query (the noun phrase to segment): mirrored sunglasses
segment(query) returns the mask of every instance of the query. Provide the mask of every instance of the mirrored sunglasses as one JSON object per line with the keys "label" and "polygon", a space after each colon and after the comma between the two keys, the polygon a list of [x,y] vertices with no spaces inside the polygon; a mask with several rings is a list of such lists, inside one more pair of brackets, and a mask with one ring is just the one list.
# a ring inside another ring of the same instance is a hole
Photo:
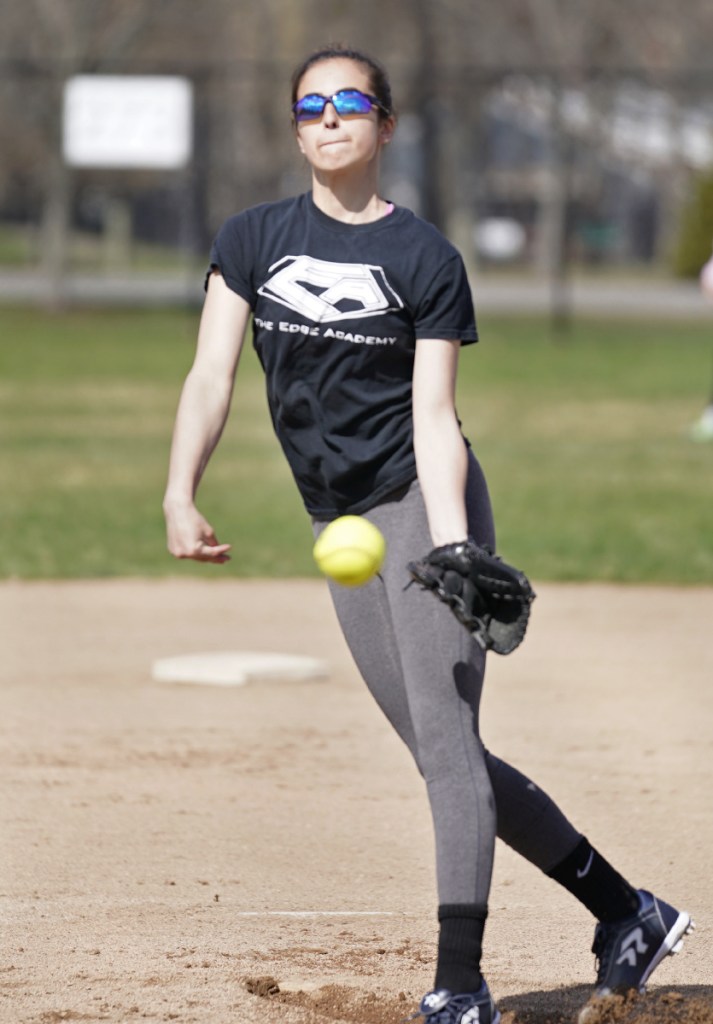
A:
{"label": "mirrored sunglasses", "polygon": [[314,93],[306,95],[296,102],[292,108],[295,119],[298,123],[321,118],[327,103],[331,102],[340,117],[366,115],[375,107],[383,110],[388,113],[376,97],[362,92],[356,89],[343,89],[330,96],[326,96]]}

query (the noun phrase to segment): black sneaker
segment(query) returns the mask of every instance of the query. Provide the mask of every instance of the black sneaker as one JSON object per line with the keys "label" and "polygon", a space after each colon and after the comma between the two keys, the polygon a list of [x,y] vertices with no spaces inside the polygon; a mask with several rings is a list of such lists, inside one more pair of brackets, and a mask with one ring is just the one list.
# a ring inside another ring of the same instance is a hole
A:
{"label": "black sneaker", "polygon": [[454,994],[447,989],[440,989],[427,993],[421,1001],[418,1013],[413,1015],[410,1020],[422,1017],[426,1024],[499,1024],[501,1017],[495,1006],[487,985],[484,980],[476,993]]}
{"label": "black sneaker", "polygon": [[640,908],[637,913],[618,922],[597,925],[592,950],[597,958],[597,981],[593,998],[600,998],[633,990],[642,992],[651,974],[666,956],[680,951],[684,935],[695,927],[688,913],[676,909],[644,890],[639,890]]}

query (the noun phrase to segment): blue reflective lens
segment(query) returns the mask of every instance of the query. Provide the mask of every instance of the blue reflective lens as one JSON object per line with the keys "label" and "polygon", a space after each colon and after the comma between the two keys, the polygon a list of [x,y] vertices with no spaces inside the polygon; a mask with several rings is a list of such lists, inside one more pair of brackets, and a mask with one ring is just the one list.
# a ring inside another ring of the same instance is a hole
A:
{"label": "blue reflective lens", "polygon": [[293,107],[295,118],[298,122],[316,119],[321,117],[327,103],[331,101],[339,117],[368,114],[373,107],[379,105],[376,98],[355,89],[341,90],[330,97],[319,94],[309,94],[297,101]]}
{"label": "blue reflective lens", "polygon": [[326,104],[326,98],[317,94],[311,94],[304,97],[295,104],[293,108],[297,121],[316,118],[321,116]]}
{"label": "blue reflective lens", "polygon": [[372,97],[357,90],[342,90],[336,94],[332,99],[338,114],[341,116],[347,116],[351,114],[358,114],[363,115],[368,113],[372,108],[374,101]]}

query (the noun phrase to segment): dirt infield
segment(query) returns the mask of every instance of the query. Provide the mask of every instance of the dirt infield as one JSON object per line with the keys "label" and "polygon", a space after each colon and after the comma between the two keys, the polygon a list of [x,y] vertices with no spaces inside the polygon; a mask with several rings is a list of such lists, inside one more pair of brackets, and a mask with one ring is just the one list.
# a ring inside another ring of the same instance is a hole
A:
{"label": "dirt infield", "polygon": [[[68,1021],[177,1021],[183,1024],[394,1024],[409,1014],[431,982],[436,937],[433,852],[424,790],[408,756],[364,691],[339,634],[324,585],[319,582],[122,581],[57,584],[8,582],[0,586],[2,785],[0,832],[0,913],[4,945],[0,965],[0,1021],[16,1024]],[[599,1021],[713,1023],[713,800],[713,590],[540,585],[527,643],[510,658],[491,659],[483,716],[483,733],[490,748],[536,778],[627,876],[693,912],[698,926],[680,954],[661,965],[648,995],[606,1008]],[[571,897],[499,845],[486,939],[485,970],[506,1024],[549,1024],[573,1020],[593,981],[592,920]],[[293,653],[326,658],[332,669],[327,681],[261,683],[230,689],[151,682],[152,660],[186,652],[231,649]]]}

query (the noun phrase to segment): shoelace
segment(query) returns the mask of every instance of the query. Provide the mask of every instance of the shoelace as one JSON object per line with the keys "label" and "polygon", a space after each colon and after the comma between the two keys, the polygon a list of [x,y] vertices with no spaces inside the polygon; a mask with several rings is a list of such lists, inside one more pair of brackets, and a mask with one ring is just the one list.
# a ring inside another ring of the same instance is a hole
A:
{"label": "shoelace", "polygon": [[597,980],[599,983],[605,976],[611,951],[611,943],[608,942],[608,932],[604,925],[600,923],[596,926],[592,948],[592,952],[595,956],[596,960]]}

